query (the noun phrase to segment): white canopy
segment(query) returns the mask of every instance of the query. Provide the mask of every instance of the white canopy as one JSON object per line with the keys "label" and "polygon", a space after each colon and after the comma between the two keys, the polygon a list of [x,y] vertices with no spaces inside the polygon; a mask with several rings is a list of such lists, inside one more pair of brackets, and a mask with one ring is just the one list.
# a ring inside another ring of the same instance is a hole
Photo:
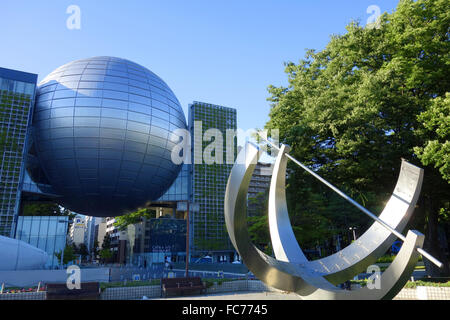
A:
{"label": "white canopy", "polygon": [[0,236],[0,271],[27,270],[43,269],[44,266],[48,259],[48,255],[45,251],[19,240],[6,237]]}

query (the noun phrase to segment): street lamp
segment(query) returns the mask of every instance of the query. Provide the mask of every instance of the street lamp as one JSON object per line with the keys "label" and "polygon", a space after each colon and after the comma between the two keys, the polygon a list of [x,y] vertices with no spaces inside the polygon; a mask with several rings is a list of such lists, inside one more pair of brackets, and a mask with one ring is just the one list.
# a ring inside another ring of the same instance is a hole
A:
{"label": "street lamp", "polygon": [[186,277],[188,277],[189,269],[189,256],[190,234],[189,236],[190,228],[190,214],[189,216],[190,210],[190,206],[192,207],[192,211],[198,211],[198,204],[194,203],[190,203],[187,199],[183,201],[179,201],[179,203],[186,203],[186,207],[182,207],[178,206],[178,209],[185,209],[186,213],[186,264],[185,271]]}
{"label": "street lamp", "polygon": [[356,241],[356,237],[355,230],[358,228],[354,227],[349,227],[349,230],[353,231],[353,235],[354,241]]}
{"label": "street lamp", "polygon": [[[353,233],[353,238],[355,242],[356,240],[356,235],[355,230],[358,228],[354,227],[349,227],[349,231],[350,229]],[[354,280],[358,280],[359,279],[357,274],[356,276],[355,274]]]}
{"label": "street lamp", "polygon": [[[61,267],[62,270],[63,268],[64,263],[63,265],[63,263],[65,246],[67,245],[67,238],[66,241],[63,248],[62,248],[60,261]],[[64,220],[58,220],[58,223],[66,223],[66,221]],[[69,224],[74,221],[72,220],[67,220],[68,224]],[[67,233],[67,229],[66,227],[65,233]]]}

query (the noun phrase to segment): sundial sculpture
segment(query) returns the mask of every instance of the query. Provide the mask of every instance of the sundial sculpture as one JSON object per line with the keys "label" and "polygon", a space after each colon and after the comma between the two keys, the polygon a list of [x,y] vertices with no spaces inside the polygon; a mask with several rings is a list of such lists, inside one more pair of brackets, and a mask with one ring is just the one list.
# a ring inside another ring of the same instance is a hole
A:
{"label": "sundial sculpture", "polygon": [[[423,250],[424,235],[414,230],[409,230],[406,237],[401,234],[412,214],[420,193],[423,177],[423,170],[403,160],[400,173],[394,192],[380,216],[376,216],[288,154],[290,148],[285,145],[277,146],[265,139],[270,144],[279,151],[274,166],[269,195],[269,223],[271,240],[275,258],[267,255],[253,245],[247,229],[246,214],[248,188],[256,164],[262,152],[257,146],[249,142],[241,150],[231,171],[227,184],[224,205],[226,226],[232,243],[247,267],[259,279],[269,286],[286,291],[295,292],[302,299],[370,300],[374,299],[393,299],[409,279],[421,254],[438,266],[443,266],[440,262]],[[374,224],[353,243],[335,254],[310,262],[303,253],[294,235],[288,214],[285,193],[285,184],[286,168],[288,159],[292,160],[355,206],[375,220]],[[351,291],[342,289],[337,286],[364,271],[386,252],[397,238],[404,242],[397,256],[391,264],[378,278],[378,287],[368,286]]]}

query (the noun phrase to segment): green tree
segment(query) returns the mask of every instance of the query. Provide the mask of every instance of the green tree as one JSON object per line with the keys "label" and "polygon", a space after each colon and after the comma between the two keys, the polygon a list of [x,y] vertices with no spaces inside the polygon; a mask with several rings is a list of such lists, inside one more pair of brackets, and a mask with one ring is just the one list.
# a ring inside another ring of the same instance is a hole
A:
{"label": "green tree", "polygon": [[156,216],[156,211],[148,208],[140,208],[134,212],[119,217],[115,217],[116,221],[114,224],[119,230],[125,230],[129,224],[130,225],[135,224],[141,222],[143,218],[148,218],[146,219],[155,218]]}
{"label": "green tree", "polygon": [[260,192],[253,197],[248,197],[247,221],[248,225],[248,229],[252,242],[262,250],[268,254],[271,254],[271,247],[269,230],[268,221],[268,190],[265,192]]}
{"label": "green tree", "polygon": [[43,202],[27,201],[29,202],[24,202],[21,215],[26,216],[68,216],[72,218],[76,216],[69,211],[69,210],[62,207],[54,202]]}
{"label": "green tree", "polygon": [[109,234],[107,232],[104,237],[104,239],[102,245],[102,249],[111,249],[111,238]]}
{"label": "green tree", "polygon": [[265,192],[261,192],[257,193],[254,197],[249,197],[248,200],[248,216],[256,216],[267,215],[268,206],[267,208],[268,200],[268,190]]}
{"label": "green tree", "polygon": [[418,116],[418,120],[421,121],[423,126],[418,131],[423,137],[424,143],[424,147],[417,147],[414,149],[422,163],[427,166],[432,165],[436,168],[438,168],[443,178],[450,183],[450,99],[450,93],[447,92],[445,97],[438,97],[432,100],[427,109]]}
{"label": "green tree", "polygon": [[[76,259],[76,255],[72,246],[67,245],[64,249],[63,262],[64,266],[65,265],[72,261]],[[61,251],[60,251],[53,254],[57,257],[58,261],[61,261]]]}
{"label": "green tree", "polygon": [[92,248],[93,258],[96,259],[99,253],[99,243],[97,239],[94,240],[93,250]]}
{"label": "green tree", "polygon": [[87,247],[86,244],[82,243],[79,245],[78,252],[82,257],[84,260],[89,254],[89,252]]}
{"label": "green tree", "polygon": [[79,246],[76,245],[76,243],[72,243],[71,246],[73,250],[74,254],[78,255],[80,254],[80,250]]}
{"label": "green tree", "polygon": [[[446,178],[448,174],[448,96],[450,81],[449,27],[448,0],[401,0],[395,12],[380,17],[380,28],[365,28],[354,22],[347,26],[347,32],[342,35],[333,35],[325,49],[318,52],[310,49],[304,58],[297,64],[290,62],[286,64],[289,85],[285,87],[269,87],[272,105],[269,121],[265,128],[279,129],[281,140],[292,147],[292,155],[373,211],[377,213],[393,188],[398,174],[402,157],[415,164],[425,166],[425,178],[413,225],[426,233],[425,248],[445,263],[444,270],[436,270],[430,266],[428,271],[434,274],[449,274],[448,261],[440,249],[437,236],[439,223],[448,227],[446,216],[450,191]],[[343,206],[339,213],[319,206],[322,202],[329,205],[333,198],[329,192],[313,184],[299,168],[289,164],[290,172],[288,180],[288,196],[295,226],[307,228],[302,222],[309,213],[317,232],[307,237],[313,243],[314,237],[341,229],[346,219],[355,220],[359,229],[368,224],[367,220],[357,221],[359,212],[351,212]],[[316,208],[308,208],[308,200],[315,199]],[[340,207],[339,201],[332,201]]]}
{"label": "green tree", "polygon": [[111,249],[101,249],[99,252],[100,260],[101,258],[102,263],[109,262],[110,262],[113,256],[113,253]]}
{"label": "green tree", "polygon": [[99,256],[102,263],[109,262],[112,260],[113,256],[114,255],[112,250],[111,249],[111,238],[109,234],[105,234],[104,239],[102,244],[102,248],[99,251]]}
{"label": "green tree", "polygon": [[267,254],[271,254],[271,249],[270,251],[271,246],[269,230],[268,221],[268,215],[263,215],[261,216],[252,216],[247,218],[248,228],[249,234],[252,241],[256,246]]}

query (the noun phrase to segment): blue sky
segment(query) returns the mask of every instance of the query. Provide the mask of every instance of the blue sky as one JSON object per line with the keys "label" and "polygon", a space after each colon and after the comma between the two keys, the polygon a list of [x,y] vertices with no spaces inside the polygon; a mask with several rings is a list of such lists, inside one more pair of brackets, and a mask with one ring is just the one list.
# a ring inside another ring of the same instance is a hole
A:
{"label": "blue sky", "polygon": [[[289,61],[298,62],[309,48],[319,50],[325,47],[332,34],[343,34],[348,23],[353,20],[359,20],[364,26],[373,13],[367,13],[367,9],[373,5],[378,6],[382,12],[393,12],[399,0],[344,0],[340,1],[322,0],[313,1],[301,0],[139,0],[89,0],[43,0],[37,1],[13,0],[2,0],[0,6],[0,66],[39,74],[40,80],[57,67],[73,60],[102,55],[122,57],[143,65],[157,74],[172,88],[186,112],[188,104],[195,100],[232,107],[238,109],[238,127],[245,130],[257,127],[262,128],[267,121],[270,105],[266,100],[268,96],[267,87],[272,84],[277,86],[287,84],[283,63]],[[77,5],[81,10],[81,30],[69,30],[65,23],[70,15],[65,12],[70,5]]]}

